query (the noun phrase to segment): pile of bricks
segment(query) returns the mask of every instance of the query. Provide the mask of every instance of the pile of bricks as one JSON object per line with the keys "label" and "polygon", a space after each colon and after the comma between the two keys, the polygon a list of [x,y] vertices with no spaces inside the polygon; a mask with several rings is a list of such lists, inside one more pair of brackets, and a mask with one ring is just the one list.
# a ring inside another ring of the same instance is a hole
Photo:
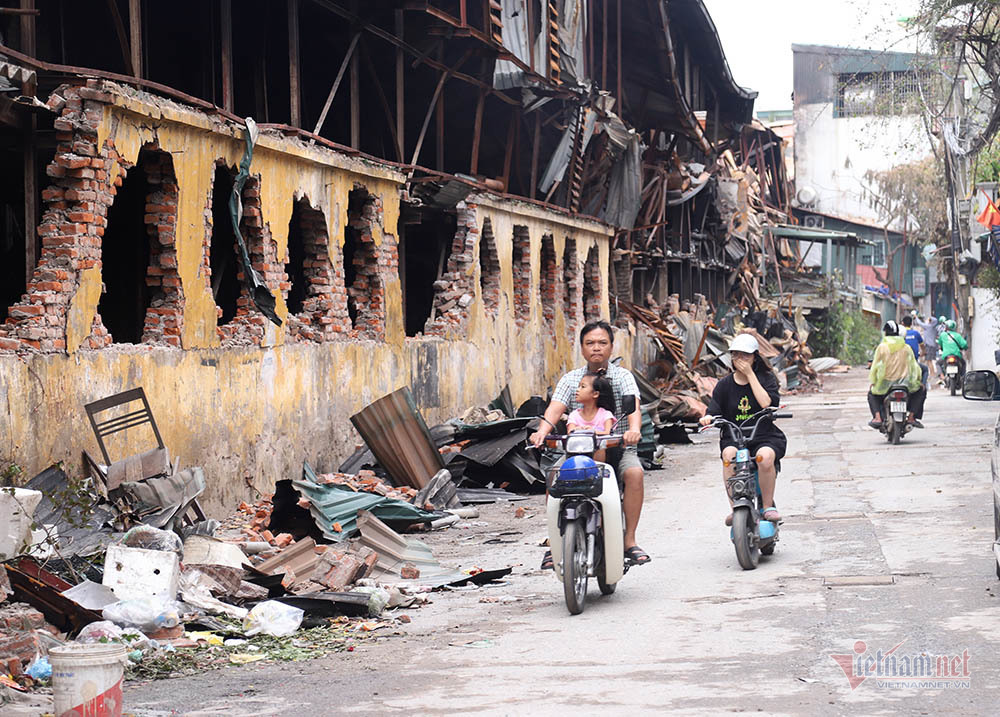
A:
{"label": "pile of bricks", "polygon": [[365,546],[354,548],[347,546],[317,546],[317,551],[323,548],[319,555],[319,560],[311,575],[303,580],[296,580],[291,587],[291,592],[302,594],[330,590],[338,592],[371,574],[378,560],[378,554],[373,550]]}
{"label": "pile of bricks", "polygon": [[59,631],[47,623],[42,613],[23,603],[4,604],[0,610],[0,671],[16,677],[21,674],[22,667],[34,660],[37,655],[46,654],[37,631],[44,631],[57,636]]}
{"label": "pile of bricks", "polygon": [[319,474],[316,479],[322,484],[336,484],[345,486],[357,491],[368,492],[391,498],[412,502],[418,491],[411,487],[395,487],[388,485],[379,479],[372,470],[363,469],[356,475],[341,473]]}

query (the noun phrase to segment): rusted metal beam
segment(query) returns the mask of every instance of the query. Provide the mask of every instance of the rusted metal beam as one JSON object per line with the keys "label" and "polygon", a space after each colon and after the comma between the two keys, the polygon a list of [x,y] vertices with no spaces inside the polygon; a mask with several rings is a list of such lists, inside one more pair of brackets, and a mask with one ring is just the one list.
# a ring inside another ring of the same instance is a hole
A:
{"label": "rusted metal beam", "polygon": [[478,173],[479,156],[482,131],[483,115],[486,93],[480,89],[477,102],[475,113],[472,148],[471,151],[470,174],[474,176]]}
{"label": "rusted metal beam", "polygon": [[342,61],[317,123],[313,130],[313,134],[319,134],[336,95],[346,70],[352,58],[361,35],[361,31],[356,31],[352,38],[345,55]]}
{"label": "rusted metal beam", "polygon": [[287,20],[289,75],[290,103],[290,123],[294,126],[301,126],[301,100],[300,77],[299,48],[299,0],[287,0]]}
{"label": "rusted metal beam", "polygon": [[[361,102],[360,91],[360,60],[357,53],[354,53],[350,61],[350,104],[349,108],[350,126],[350,145],[356,149],[360,149],[360,106]],[[356,9],[357,5],[356,0],[353,1],[351,6]]]}
{"label": "rusted metal beam", "polygon": [[129,37],[119,10],[116,0],[105,0],[113,21],[121,50],[123,62],[127,73],[134,75],[136,74],[133,68]]}
{"label": "rusted metal beam", "polygon": [[403,162],[403,149],[399,141],[391,109],[388,101],[376,72],[372,59],[368,50],[366,41],[362,40],[361,48],[365,61],[365,65],[369,72],[371,83],[375,88],[384,112],[392,138],[396,153],[397,161]]}
{"label": "rusted metal beam", "polygon": [[[397,45],[396,50],[395,79],[396,123],[396,139],[399,149],[399,161],[402,162],[405,155],[405,106],[404,65],[403,48]],[[404,28],[404,16],[402,10],[395,10],[395,31],[400,40],[403,40]]]}
{"label": "rusted metal beam", "polygon": [[417,164],[424,139],[434,111],[437,106],[438,100],[444,85],[448,78],[470,58],[473,51],[470,49],[464,54],[452,69],[444,71],[439,79],[426,114],[414,151],[410,164],[415,165]]}
{"label": "rusted metal beam", "polygon": [[[508,96],[474,77],[457,71],[440,62],[435,60],[415,47],[405,42],[393,34],[365,21],[357,15],[327,0],[310,0],[315,4],[339,16],[349,20],[359,29],[369,32],[404,51],[417,59],[414,65],[423,63],[442,72],[449,71],[451,76],[470,84],[488,89],[495,96],[502,101],[513,106],[520,106],[520,100]],[[566,92],[559,95],[569,97],[570,93]],[[500,57],[497,59],[512,59],[507,57]]]}
{"label": "rusted metal beam", "polygon": [[31,282],[37,262],[37,238],[38,188],[36,146],[36,135],[37,119],[33,113],[26,121],[24,136],[23,159],[24,217],[25,279],[26,285]]}
{"label": "rusted metal beam", "polygon": [[143,77],[142,48],[142,17],[141,0],[129,0],[129,44],[131,57],[132,73],[135,77]]}
{"label": "rusted metal beam", "polygon": [[223,107],[227,112],[233,112],[234,106],[232,53],[232,23],[231,0],[220,0],[220,48],[222,73],[221,79],[222,83]]}
{"label": "rusted metal beam", "polygon": [[504,185],[504,191],[509,191],[509,184],[512,158],[514,151],[515,143],[515,134],[518,124],[518,113],[514,109],[509,124],[505,147],[505,154],[502,178]]}
{"label": "rusted metal beam", "polygon": [[[445,145],[444,139],[445,123],[445,110],[443,90],[443,85],[442,90],[438,95],[435,120],[436,122],[435,145],[436,151],[435,160],[435,166],[439,171],[444,171]],[[444,50],[444,46],[442,42],[437,48],[438,56],[438,61],[443,64]]]}
{"label": "rusted metal beam", "polygon": [[529,197],[533,199],[536,197],[540,138],[541,132],[541,117],[536,109],[535,116],[535,122],[532,146],[532,154],[529,193]]}

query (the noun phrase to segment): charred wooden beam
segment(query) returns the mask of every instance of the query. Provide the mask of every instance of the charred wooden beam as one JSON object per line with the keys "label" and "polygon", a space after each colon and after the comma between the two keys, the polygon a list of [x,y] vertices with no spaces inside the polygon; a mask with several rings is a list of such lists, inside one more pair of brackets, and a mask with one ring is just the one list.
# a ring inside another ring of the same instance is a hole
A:
{"label": "charred wooden beam", "polygon": [[221,55],[223,108],[228,112],[233,112],[234,106],[232,51],[232,23],[231,0],[220,0],[220,35]]}
{"label": "charred wooden beam", "polygon": [[143,73],[142,52],[143,54],[142,39],[142,21],[141,0],[129,0],[129,43],[130,49],[132,74],[136,77],[143,77]]}
{"label": "charred wooden beam", "polygon": [[288,42],[290,122],[293,126],[301,126],[301,98],[299,52],[299,0],[287,0],[287,22]]}
{"label": "charred wooden beam", "polygon": [[327,97],[316,125],[313,130],[313,134],[319,134],[331,107],[347,68],[352,58],[361,35],[361,31],[356,31],[352,38]]}

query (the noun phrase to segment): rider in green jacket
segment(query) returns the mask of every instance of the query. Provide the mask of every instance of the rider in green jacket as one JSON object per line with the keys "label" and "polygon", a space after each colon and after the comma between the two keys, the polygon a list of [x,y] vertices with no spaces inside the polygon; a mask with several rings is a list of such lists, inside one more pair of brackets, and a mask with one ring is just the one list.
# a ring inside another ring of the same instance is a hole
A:
{"label": "rider in green jacket", "polygon": [[940,361],[943,367],[948,356],[957,356],[959,363],[959,376],[964,375],[965,371],[965,361],[962,355],[962,350],[966,349],[968,345],[967,342],[961,334],[954,330],[956,326],[954,319],[946,321],[946,329],[938,335],[937,342],[941,348]]}

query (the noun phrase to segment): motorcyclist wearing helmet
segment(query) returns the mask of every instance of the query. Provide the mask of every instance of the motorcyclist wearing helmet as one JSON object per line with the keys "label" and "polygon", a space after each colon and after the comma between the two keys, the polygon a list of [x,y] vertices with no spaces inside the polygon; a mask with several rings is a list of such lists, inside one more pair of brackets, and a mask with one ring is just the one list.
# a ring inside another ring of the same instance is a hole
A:
{"label": "motorcyclist wearing helmet", "polygon": [[943,366],[949,356],[956,356],[959,364],[959,376],[963,376],[965,372],[966,364],[961,352],[968,347],[967,342],[961,334],[955,331],[956,325],[955,320],[947,320],[945,324],[945,330],[939,334],[937,341],[941,349],[941,361]]}
{"label": "motorcyclist wearing helmet", "polygon": [[876,349],[870,369],[870,389],[868,393],[868,401],[872,418],[868,425],[879,430],[884,422],[881,413],[884,398],[893,384],[904,384],[909,392],[907,421],[916,428],[923,428],[921,421],[926,393],[926,389],[922,383],[922,373],[911,349],[899,334],[899,328],[895,321],[887,321],[883,327],[884,338]]}
{"label": "motorcyclist wearing helmet", "polygon": [[[714,390],[706,415],[699,422],[708,426],[716,415],[739,424],[767,406],[779,406],[780,400],[778,380],[770,366],[759,354],[759,344],[751,334],[736,335],[730,346],[733,368],[733,373],[719,381]],[[769,419],[761,419],[767,422],[757,430],[754,441],[747,446],[758,462],[758,478],[764,507],[763,519],[776,522],[782,518],[774,506],[774,494],[778,467],[786,449],[787,441],[785,434]],[[725,482],[736,470],[732,464],[737,454],[737,449],[728,433],[723,431],[720,436],[720,447]],[[731,512],[725,521],[725,525],[732,525],[733,516]]]}

